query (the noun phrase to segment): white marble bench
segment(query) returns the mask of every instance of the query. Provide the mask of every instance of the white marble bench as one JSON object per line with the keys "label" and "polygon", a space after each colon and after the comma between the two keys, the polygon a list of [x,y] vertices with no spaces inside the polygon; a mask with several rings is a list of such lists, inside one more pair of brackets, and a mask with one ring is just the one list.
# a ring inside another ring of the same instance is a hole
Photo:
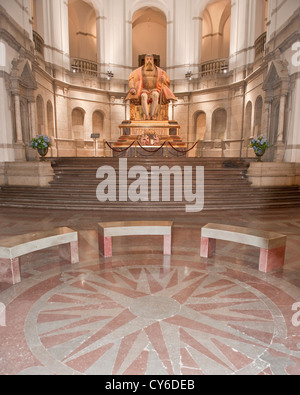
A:
{"label": "white marble bench", "polygon": [[208,224],[202,228],[201,235],[201,244],[200,253],[201,257],[208,258],[212,256],[215,251],[216,245],[216,239],[221,240],[239,243],[254,246],[260,248],[259,270],[265,273],[283,267],[285,258],[286,241],[287,237],[284,235],[271,232],[248,228],[227,225],[219,224]]}
{"label": "white marble bench", "polygon": [[173,222],[171,221],[123,221],[119,222],[104,222],[98,223],[98,229],[99,251],[104,257],[112,257],[112,236],[128,236],[151,235],[162,235],[164,239],[164,255],[171,255],[171,233]]}
{"label": "white marble bench", "polygon": [[72,263],[79,263],[78,248],[78,232],[66,227],[61,227],[53,230],[37,232],[14,236],[0,238],[0,282],[15,284],[21,281],[20,268],[20,257],[30,253],[54,246],[59,246],[59,253],[61,257],[68,260]]}

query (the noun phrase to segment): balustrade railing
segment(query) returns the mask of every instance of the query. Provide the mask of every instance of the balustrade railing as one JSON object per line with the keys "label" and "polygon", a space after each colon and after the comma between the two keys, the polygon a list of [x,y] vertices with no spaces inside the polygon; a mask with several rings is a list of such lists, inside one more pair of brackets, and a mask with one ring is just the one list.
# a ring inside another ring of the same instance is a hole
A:
{"label": "balustrade railing", "polygon": [[200,65],[200,72],[201,76],[213,75],[214,74],[227,73],[228,69],[228,59],[216,59],[216,60],[205,62]]}
{"label": "balustrade railing", "polygon": [[98,64],[95,62],[87,60],[76,58],[72,58],[71,63],[71,68],[74,73],[81,73],[89,75],[93,75],[97,76],[98,72]]}
{"label": "balustrade railing", "polygon": [[43,39],[37,32],[33,31],[33,41],[35,46],[35,50],[43,56],[44,56],[44,41]]}
{"label": "balustrade railing", "polygon": [[86,139],[82,140],[62,138],[54,138],[53,148],[56,148],[60,156],[92,156],[98,150],[97,156],[102,157],[127,157],[136,158],[140,157],[144,158],[148,157],[157,156],[168,158],[185,156],[192,157],[209,157],[213,156],[220,157],[230,157],[251,158],[255,157],[254,151],[250,147],[251,136],[243,139],[209,140],[186,141],[183,146],[176,146],[176,143],[167,139],[156,145],[144,145],[136,138],[126,146],[118,146],[115,141],[101,140],[95,141],[91,139]]}
{"label": "balustrade railing", "polygon": [[255,42],[255,58],[256,58],[262,54],[264,54],[265,50],[266,38],[266,32],[265,32],[257,38]]}

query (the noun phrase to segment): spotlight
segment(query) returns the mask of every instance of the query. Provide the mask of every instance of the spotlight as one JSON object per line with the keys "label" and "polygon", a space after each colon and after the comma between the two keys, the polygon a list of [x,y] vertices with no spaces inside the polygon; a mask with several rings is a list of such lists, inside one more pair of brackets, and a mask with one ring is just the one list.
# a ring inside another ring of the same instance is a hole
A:
{"label": "spotlight", "polygon": [[114,75],[112,71],[107,71],[106,75],[108,80],[109,80],[114,77]]}
{"label": "spotlight", "polygon": [[191,71],[189,71],[185,74],[185,78],[191,81],[192,79],[192,75],[193,75]]}

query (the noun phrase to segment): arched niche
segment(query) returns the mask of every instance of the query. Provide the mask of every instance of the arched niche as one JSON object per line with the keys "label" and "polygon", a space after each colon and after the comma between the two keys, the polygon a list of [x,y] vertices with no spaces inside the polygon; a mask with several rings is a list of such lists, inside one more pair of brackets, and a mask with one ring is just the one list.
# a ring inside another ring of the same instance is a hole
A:
{"label": "arched niche", "polygon": [[195,139],[203,140],[205,136],[206,130],[206,113],[202,111],[200,111],[195,114]]}
{"label": "arched niche", "polygon": [[96,15],[95,9],[89,4],[82,0],[69,0],[69,5],[68,9],[69,17],[69,37],[70,57],[80,59],[96,62],[97,60],[97,38]]}
{"label": "arched niche", "polygon": [[139,55],[144,54],[156,54],[160,56],[160,66],[165,69],[166,65],[167,41],[167,22],[166,15],[160,10],[154,7],[144,7],[134,12],[132,19],[132,61],[133,67],[138,67],[138,63]]}
{"label": "arched niche", "polygon": [[218,59],[228,58],[230,49],[230,35],[231,13],[231,4],[230,0],[223,0],[214,2],[208,4],[203,13],[202,36],[202,56],[201,63]]}
{"label": "arched niche", "polygon": [[101,137],[102,136],[103,136],[104,115],[103,114],[101,111],[97,110],[93,113],[92,120],[92,130],[94,134],[97,133],[95,134],[99,133]]}
{"label": "arched niche", "polygon": [[226,135],[227,125],[227,113],[225,109],[221,108],[214,110],[212,117],[212,140],[224,140]]}
{"label": "arched niche", "polygon": [[72,134],[74,139],[77,140],[84,140],[84,129],[85,111],[81,108],[74,108],[72,111]]}

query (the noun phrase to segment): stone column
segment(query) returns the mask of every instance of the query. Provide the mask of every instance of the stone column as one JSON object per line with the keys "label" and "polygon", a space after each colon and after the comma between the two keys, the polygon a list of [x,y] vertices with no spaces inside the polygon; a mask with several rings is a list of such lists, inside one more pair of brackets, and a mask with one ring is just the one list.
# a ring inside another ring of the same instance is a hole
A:
{"label": "stone column", "polygon": [[283,142],[284,124],[285,117],[286,101],[286,96],[287,95],[283,94],[280,99],[279,119],[278,124],[278,130],[277,141],[279,142]]}
{"label": "stone column", "polygon": [[16,133],[17,143],[23,143],[22,128],[21,118],[20,103],[20,98],[18,94],[17,94],[14,96],[15,100],[15,113],[16,129]]}
{"label": "stone column", "polygon": [[237,74],[236,77],[238,80],[238,76],[243,79],[243,69],[248,65],[254,63],[254,52],[255,54],[254,43],[256,38],[256,24],[257,16],[261,11],[259,3],[264,1],[250,0],[245,0],[241,1],[231,1],[231,22],[230,45],[229,70],[235,70]]}
{"label": "stone column", "polygon": [[22,161],[26,160],[25,147],[25,145],[23,141],[22,126],[21,116],[20,101],[20,97],[18,93],[14,94],[15,108],[15,113],[16,133],[16,143],[14,144],[15,158],[16,161]]}
{"label": "stone column", "polygon": [[270,127],[271,117],[271,100],[266,97],[265,102],[265,113],[264,117],[265,121],[264,128],[264,133],[263,133],[266,138],[269,138]]}
{"label": "stone column", "polygon": [[35,102],[30,100],[28,108],[29,106],[30,122],[30,139],[36,136],[37,134],[36,128],[35,113]]}
{"label": "stone column", "polygon": [[195,66],[202,62],[201,61],[201,55],[202,45],[200,41],[202,38],[202,27],[203,19],[199,17],[193,17],[193,22],[192,26],[193,30],[193,46],[192,44],[193,52],[193,57],[192,62]]}
{"label": "stone column", "polygon": [[65,69],[69,70],[70,66],[69,47],[69,32],[68,9],[68,2],[61,0],[53,0],[51,1],[45,1],[44,4],[45,8],[43,13],[47,14],[44,19],[50,24],[45,29],[45,43],[48,43],[45,47],[45,57],[49,58],[49,61],[55,65],[56,77],[58,79],[65,80]]}
{"label": "stone column", "polygon": [[275,162],[283,162],[284,158],[285,150],[285,145],[283,140],[284,130],[285,113],[286,107],[286,96],[287,95],[283,94],[280,98],[279,116],[278,125],[277,140],[275,148],[275,154],[274,158]]}

